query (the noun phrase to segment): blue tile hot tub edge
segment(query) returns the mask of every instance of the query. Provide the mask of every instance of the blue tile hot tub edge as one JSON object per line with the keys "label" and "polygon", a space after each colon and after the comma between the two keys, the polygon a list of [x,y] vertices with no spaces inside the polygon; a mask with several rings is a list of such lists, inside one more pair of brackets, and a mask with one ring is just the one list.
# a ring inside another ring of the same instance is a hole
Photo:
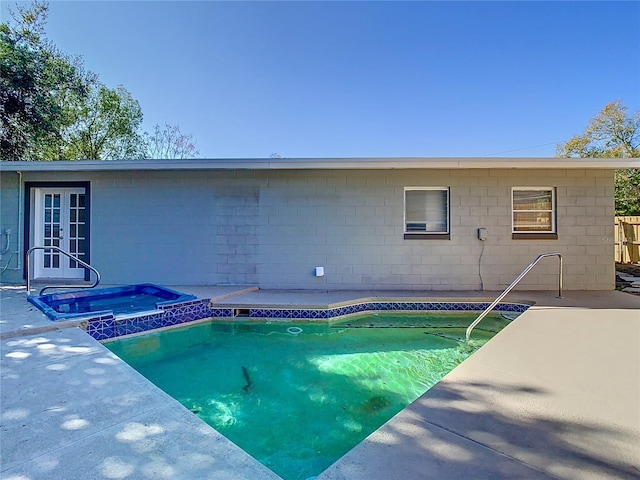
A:
{"label": "blue tile hot tub edge", "polygon": [[59,312],[51,306],[57,302],[67,300],[80,299],[90,297],[105,297],[114,296],[119,294],[142,293],[150,289],[154,292],[158,292],[166,294],[174,295],[174,298],[160,301],[156,303],[158,308],[169,308],[175,304],[182,305],[198,298],[193,295],[187,294],[159,285],[147,283],[115,287],[94,289],[88,289],[37,295],[28,295],[27,300],[39,309],[53,321],[62,321],[72,319],[99,317],[111,314],[111,310],[107,309],[98,311],[88,312]]}

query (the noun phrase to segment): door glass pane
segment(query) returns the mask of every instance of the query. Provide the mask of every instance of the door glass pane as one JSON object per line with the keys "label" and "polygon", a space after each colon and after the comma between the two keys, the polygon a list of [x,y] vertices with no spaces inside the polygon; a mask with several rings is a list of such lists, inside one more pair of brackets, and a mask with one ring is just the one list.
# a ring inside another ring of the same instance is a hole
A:
{"label": "door glass pane", "polygon": [[[70,253],[79,258],[85,257],[85,242],[84,237],[86,232],[85,219],[85,194],[74,193],[70,195],[69,210],[69,245]],[[69,260],[69,268],[83,268],[75,260]]]}
{"label": "door glass pane", "polygon": [[[59,238],[61,234],[61,194],[45,194],[44,196],[43,237],[42,239],[44,246],[60,246]],[[44,268],[59,268],[60,263],[59,252],[51,250],[45,250],[42,254]]]}

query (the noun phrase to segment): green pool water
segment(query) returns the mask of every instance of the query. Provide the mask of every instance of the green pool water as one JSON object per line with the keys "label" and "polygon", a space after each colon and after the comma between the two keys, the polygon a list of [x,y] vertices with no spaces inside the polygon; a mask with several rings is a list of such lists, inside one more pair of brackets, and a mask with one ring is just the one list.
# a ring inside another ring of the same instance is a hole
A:
{"label": "green pool water", "polygon": [[337,324],[235,322],[231,323],[210,322],[106,343],[107,347],[150,380],[251,455],[286,480],[303,480],[317,475],[436,383],[509,322],[498,315],[489,315],[473,333],[472,343],[463,342],[465,329],[476,317],[473,313],[459,314],[440,313],[436,314],[379,314],[354,317]]}

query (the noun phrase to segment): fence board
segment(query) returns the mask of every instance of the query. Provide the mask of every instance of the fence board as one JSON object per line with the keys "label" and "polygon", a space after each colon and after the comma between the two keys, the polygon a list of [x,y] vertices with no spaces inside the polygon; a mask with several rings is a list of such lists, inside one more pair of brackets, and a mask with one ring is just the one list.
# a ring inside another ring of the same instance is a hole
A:
{"label": "fence board", "polygon": [[615,261],[623,263],[640,263],[640,216],[617,216],[615,219]]}

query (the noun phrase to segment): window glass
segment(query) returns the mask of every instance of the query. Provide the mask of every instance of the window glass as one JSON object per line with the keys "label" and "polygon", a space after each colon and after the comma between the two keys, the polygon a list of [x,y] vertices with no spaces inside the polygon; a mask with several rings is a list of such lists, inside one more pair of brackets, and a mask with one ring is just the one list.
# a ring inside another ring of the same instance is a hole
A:
{"label": "window glass", "polygon": [[444,188],[415,188],[405,188],[405,233],[448,233],[449,229],[448,220],[448,189]]}
{"label": "window glass", "polygon": [[555,233],[555,192],[553,188],[521,188],[515,187],[512,191],[512,203],[513,207],[512,218],[512,231],[515,233]]}
{"label": "window glass", "polygon": [[552,210],[552,190],[513,190],[513,202],[514,210]]}
{"label": "window glass", "polygon": [[513,216],[514,232],[552,232],[552,216],[550,212],[514,212]]}

